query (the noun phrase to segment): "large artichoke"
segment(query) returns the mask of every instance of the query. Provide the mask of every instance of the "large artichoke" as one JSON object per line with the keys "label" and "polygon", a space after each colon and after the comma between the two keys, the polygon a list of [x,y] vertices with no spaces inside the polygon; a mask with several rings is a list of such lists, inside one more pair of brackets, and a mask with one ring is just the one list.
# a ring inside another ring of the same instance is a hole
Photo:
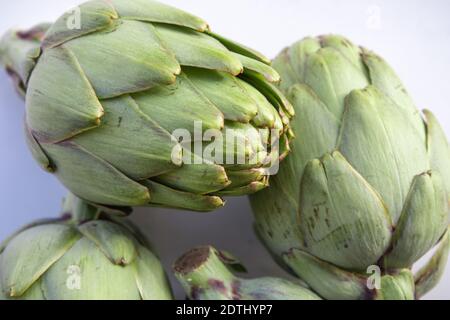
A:
{"label": "large artichoke", "polygon": [[66,200],[62,218],[42,220],[24,228],[0,245],[0,299],[53,300],[161,300],[172,299],[171,291],[164,271],[158,259],[152,252],[147,242],[127,220],[119,220],[108,215],[70,195]]}
{"label": "large artichoke", "polygon": [[221,251],[209,246],[204,246],[193,249],[186,253],[175,262],[174,267],[175,275],[184,289],[189,299],[194,300],[320,300],[320,297],[310,290],[298,283],[291,282],[280,278],[267,277],[254,279],[245,279],[235,276],[232,272],[245,272],[245,268],[231,255],[227,252]]}
{"label": "large artichoke", "polygon": [[[292,107],[273,84],[279,80],[277,72],[269,66],[270,61],[258,53],[211,32],[205,21],[182,11],[151,0],[93,0],[67,13],[50,26],[41,25],[27,32],[10,32],[4,37],[0,46],[0,58],[26,98],[26,132],[33,155],[43,168],[54,173],[77,196],[95,203],[113,206],[130,206],[153,205],[208,211],[223,205],[221,196],[251,194],[268,186],[268,166],[288,152],[290,135],[289,119],[293,114]],[[212,146],[220,146],[211,152]]]}
{"label": "large artichoke", "polygon": [[[297,115],[292,123],[292,128],[297,137],[292,147],[292,152],[283,163],[278,174],[271,182],[271,188],[252,196],[257,231],[277,260],[301,277],[313,289],[326,299],[364,299],[381,298],[388,299],[419,298],[435,285],[443,271],[449,250],[450,149],[444,134],[436,119],[429,111],[419,112],[399,79],[383,59],[368,50],[356,46],[340,36],[324,36],[317,38],[307,38],[284,50],[274,61],[274,66],[283,77],[281,87],[292,103]],[[439,249],[427,266],[414,277],[410,269],[415,262],[436,245]]]}

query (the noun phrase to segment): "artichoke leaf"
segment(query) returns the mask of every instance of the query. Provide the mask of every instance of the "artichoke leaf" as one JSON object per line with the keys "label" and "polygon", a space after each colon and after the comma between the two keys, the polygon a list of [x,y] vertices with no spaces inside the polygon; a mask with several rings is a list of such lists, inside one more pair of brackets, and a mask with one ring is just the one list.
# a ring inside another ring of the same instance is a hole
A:
{"label": "artichoke leaf", "polygon": [[211,36],[215,38],[231,51],[255,60],[259,61],[268,65],[271,63],[270,59],[253,49],[245,46],[241,44],[235,42],[218,34],[208,31],[207,33]]}
{"label": "artichoke leaf", "polygon": [[326,35],[318,38],[322,47],[332,48],[340,53],[344,57],[346,58],[348,62],[356,68],[360,74],[366,77],[366,79],[370,79],[367,68],[363,61],[361,53],[361,48],[357,46],[352,43],[347,39],[341,36],[335,35]]}
{"label": "artichoke leaf", "polygon": [[54,163],[56,170],[56,174],[74,194],[82,198],[88,199],[95,198],[99,204],[106,203],[113,206],[146,205],[150,200],[149,190],[144,186],[132,180],[105,161],[89,152],[85,149],[73,143],[66,142],[62,144],[45,144],[43,147]]}
{"label": "artichoke leaf", "polygon": [[305,83],[305,79],[308,69],[307,69],[309,58],[312,55],[322,48],[322,46],[319,39],[310,37],[308,37],[303,40],[296,43],[290,47],[286,49],[286,54],[285,58],[289,60],[295,74],[295,78],[296,80],[292,83]]}
{"label": "artichoke leaf", "polygon": [[258,107],[255,101],[251,98],[246,90],[242,85],[242,81],[224,72],[212,71],[205,72],[204,70],[196,68],[184,68],[188,78],[199,91],[201,92],[223,113],[225,120],[235,121],[243,123],[248,123],[258,114]]}
{"label": "artichoke leaf", "polygon": [[142,112],[134,100],[128,96],[107,100],[102,102],[107,111],[100,126],[96,129],[79,135],[71,141],[102,159],[108,159],[108,163],[132,179],[139,181],[174,170],[180,166],[182,154],[177,141],[154,121]]}
{"label": "artichoke leaf", "polygon": [[415,106],[412,100],[401,81],[390,66],[379,56],[367,50],[363,49],[362,56],[364,62],[367,67],[372,85],[376,87],[387,96],[394,101],[397,108],[400,108],[405,111],[404,113],[411,122],[411,124],[417,131],[421,139],[421,143],[425,143],[425,127],[419,110]]}
{"label": "artichoke leaf", "polygon": [[286,160],[287,165],[292,169],[289,174],[293,174],[294,178],[282,177],[280,179],[290,184],[289,189],[294,190],[293,193],[299,194],[300,183],[298,183],[302,177],[305,166],[309,160],[322,157],[325,153],[330,153],[335,150],[338,138],[340,126],[340,121],[330,112],[317,95],[313,92],[311,88],[304,84],[291,87],[288,94],[288,98],[292,101],[297,113],[301,115],[292,119],[292,128],[300,138],[293,140],[292,145],[293,152]]}
{"label": "artichoke leaf", "polygon": [[444,132],[438,121],[434,115],[428,110],[423,110],[426,117],[427,131],[428,136],[427,140],[428,146],[428,152],[430,157],[431,165],[431,169],[438,172],[442,177],[443,182],[445,186],[448,195],[448,199],[450,202],[450,147]]}
{"label": "artichoke leaf", "polygon": [[238,187],[228,187],[220,191],[215,193],[216,195],[223,196],[231,196],[248,195],[256,193],[268,187],[269,186],[269,182],[267,177],[265,177],[259,181],[254,181],[247,185]]}
{"label": "artichoke leaf", "polygon": [[155,28],[150,24],[137,21],[123,21],[115,31],[107,33],[94,33],[68,42],[63,46],[74,53],[97,95],[101,99],[116,97],[128,93],[139,92],[160,85],[168,85],[176,82],[176,75],[180,74],[181,68],[173,53],[166,48]]}
{"label": "artichoke leaf", "polygon": [[148,248],[153,251],[154,250],[153,246],[147,238],[139,228],[129,219],[125,219],[116,215],[113,215],[108,217],[110,221],[111,221],[121,226],[133,234],[138,243]]}
{"label": "artichoke leaf", "polygon": [[358,300],[370,298],[377,293],[368,289],[366,277],[355,273],[346,271],[326,262],[316,258],[301,250],[297,249],[293,249],[282,255],[285,262],[300,278],[308,283],[312,289],[322,297],[328,300]]}
{"label": "artichoke leaf", "polygon": [[450,227],[437,245],[437,250],[427,264],[418,271],[415,275],[416,294],[416,298],[419,299],[429,292],[431,290],[438,284],[444,273],[446,268],[449,253],[450,249]]}
{"label": "artichoke leaf", "polygon": [[343,268],[355,270],[365,270],[367,266],[376,264],[386,251],[390,243],[392,228],[391,219],[383,202],[379,195],[351,166],[339,152],[325,155],[322,160],[313,160],[308,163],[301,181],[298,218],[298,224],[304,239],[304,245],[308,253]]}
{"label": "artichoke leaf", "polygon": [[265,79],[270,82],[279,82],[280,80],[280,76],[277,71],[270,66],[261,62],[257,60],[252,59],[240,54],[234,53],[234,56],[238,58],[241,62],[243,65],[245,69],[251,70],[264,76]]}
{"label": "artichoke leaf", "polygon": [[[289,212],[294,222],[296,218],[298,197],[300,193],[300,181],[305,167],[309,159],[322,157],[325,153],[332,152],[335,148],[340,124],[307,85],[296,85],[291,88],[287,97],[292,101],[297,113],[302,115],[293,118],[292,123],[293,129],[301,138],[293,140],[292,145],[293,152],[285,159],[276,176],[270,178],[271,190],[277,190],[277,192],[263,191],[259,194],[252,196],[261,200],[254,201],[254,211],[256,215],[260,215],[259,211],[265,212],[264,208],[258,209],[258,204],[260,201],[266,204],[274,202],[275,207],[267,212],[272,212],[275,217],[278,215],[274,212]],[[271,202],[263,200],[267,197],[273,198]],[[283,196],[276,197],[271,194],[283,194]],[[282,224],[283,223],[274,221],[272,225]],[[279,240],[281,244],[285,241]],[[310,141],[315,141],[315,143],[310,143]]]}
{"label": "artichoke leaf", "polygon": [[[100,119],[105,112],[89,82],[73,54],[66,49],[59,47],[53,49],[45,50],[32,74],[28,85],[26,102],[27,114],[26,122],[38,141],[43,142],[56,142],[68,139],[82,132],[98,127]],[[71,99],[74,95],[78,99]]]}
{"label": "artichoke leaf", "polygon": [[135,261],[137,256],[137,243],[134,239],[133,235],[126,229],[112,222],[99,220],[93,220],[79,226],[79,231],[87,238],[96,244],[98,247],[107,257],[113,264],[124,266],[129,265]]}
{"label": "artichoke leaf", "polygon": [[182,208],[194,211],[205,212],[214,210],[224,205],[224,201],[218,196],[202,195],[177,190],[151,180],[147,180],[142,182],[151,192],[152,198],[149,205],[160,206],[168,206],[174,208]]}
{"label": "artichoke leaf", "polygon": [[203,32],[208,29],[208,24],[202,19],[186,12],[157,1],[147,0],[135,0],[131,1],[127,0],[109,0],[109,1],[118,13],[121,19],[134,20],[162,23],[186,27]]}
{"label": "artichoke leaf", "polygon": [[49,159],[40,145],[28,127],[26,123],[25,126],[25,136],[27,144],[29,148],[34,159],[35,159],[42,169],[49,172],[53,172],[54,170],[51,164]]}
{"label": "artichoke leaf", "polygon": [[191,135],[191,138],[195,140],[194,134],[196,127],[196,123],[200,123],[202,132],[209,130],[209,129],[222,130],[224,126],[224,116],[220,110],[194,85],[186,74],[183,73],[178,76],[175,84],[167,86],[159,86],[143,92],[131,95],[142,111],[143,112],[168,132],[172,134],[178,129],[188,130]]}
{"label": "artichoke leaf", "polygon": [[135,275],[136,283],[142,299],[145,300],[172,300],[172,294],[168,280],[164,270],[161,264],[155,255],[144,247],[140,246],[139,249],[139,259],[136,260],[134,268],[135,268]]}
{"label": "artichoke leaf", "polygon": [[15,232],[15,233],[8,237],[0,243],[0,255],[1,255],[11,240],[13,239],[19,234],[26,230],[34,227],[51,223],[54,223],[58,221],[58,219],[50,218],[46,218],[48,219],[41,219],[24,226]]}
{"label": "artichoke leaf", "polygon": [[278,110],[280,114],[284,113],[287,118],[286,123],[288,123],[290,118],[291,118],[295,115],[295,111],[293,107],[289,101],[280,90],[273,83],[267,82],[265,78],[260,74],[251,70],[246,69],[241,78],[249,83],[261,92]]}
{"label": "artichoke leaf", "polygon": [[[28,289],[27,289],[25,293],[19,297],[17,298],[20,300],[33,301],[38,301],[47,300],[47,297],[45,297],[44,293],[41,286],[42,281],[43,280],[39,279]],[[1,296],[0,299],[1,301]]]}
{"label": "artichoke leaf", "polygon": [[[292,194],[290,189],[274,176],[270,181],[270,189],[277,192],[271,192],[267,189],[254,194],[250,198],[253,211],[256,218],[255,228],[263,243],[273,252],[280,254],[295,246],[296,244],[303,243],[299,230],[295,223],[286,219],[286,213],[291,217],[294,222],[298,208],[298,204],[297,200],[298,194]],[[278,175],[284,174],[293,176],[286,164],[280,168]],[[289,161],[289,156],[286,160]]]}
{"label": "artichoke leaf", "polygon": [[[225,167],[232,167],[236,168],[248,166],[255,167],[262,166],[267,155],[269,145],[267,145],[267,141],[263,141],[263,132],[260,131],[252,125],[247,123],[227,122],[225,124],[224,136],[216,139],[217,143],[223,142],[222,150],[214,150],[217,152],[213,155],[213,159],[216,159],[216,155],[221,160]],[[207,159],[210,158],[209,154],[204,155]]]}
{"label": "artichoke leaf", "polygon": [[6,295],[13,298],[22,296],[43,274],[69,250],[80,237],[79,233],[74,229],[68,226],[60,225],[40,225],[24,231],[11,240],[1,255],[0,263],[1,277],[1,282]]}
{"label": "artichoke leaf", "polygon": [[[117,13],[108,1],[95,0],[93,1],[89,1],[67,12],[54,23],[47,32],[43,42],[43,47],[46,48],[55,47],[70,40],[110,27],[118,17]],[[79,21],[76,20],[76,15],[79,14]],[[73,25],[73,28],[68,27]]]}
{"label": "artichoke leaf", "polygon": [[272,104],[268,101],[266,97],[262,94],[255,88],[248,83],[244,81],[239,81],[240,84],[252,100],[256,103],[257,107],[257,112],[256,116],[252,119],[252,123],[259,128],[267,128],[276,129],[281,131],[283,128],[283,124],[279,114]]}
{"label": "artichoke leaf", "polygon": [[334,114],[337,119],[341,119],[345,108],[345,100],[347,96],[352,90],[365,88],[369,83],[368,79],[360,71],[356,66],[348,63],[346,58],[338,51],[330,47],[326,47],[318,50],[317,52],[309,56],[306,67],[309,71],[305,75],[305,83],[310,86],[328,108],[329,111]]}
{"label": "artichoke leaf", "polygon": [[262,278],[245,280],[247,279],[241,279],[240,292],[241,300],[304,300],[322,300],[317,294],[295,282],[291,282],[287,280],[278,278],[268,277],[264,277]]}
{"label": "artichoke leaf", "polygon": [[264,169],[256,168],[252,168],[252,169],[233,171],[227,171],[227,175],[229,179],[231,182],[229,186],[226,187],[232,189],[233,189],[237,187],[242,187],[247,185],[255,181],[260,181],[264,178],[266,174]]}
{"label": "artichoke leaf", "polygon": [[381,278],[381,287],[378,291],[375,299],[380,300],[415,300],[414,293],[415,289],[414,284],[414,278],[410,270],[406,269],[402,269],[398,274],[390,275],[386,275]]}
{"label": "artichoke leaf", "polygon": [[287,92],[293,85],[299,83],[299,77],[294,68],[291,62],[290,49],[286,47],[274,60],[272,65],[279,73],[283,75],[283,76],[279,84],[279,86],[283,92]]}
{"label": "artichoke leaf", "polygon": [[386,204],[393,221],[395,225],[398,220],[414,177],[429,170],[429,162],[424,142],[403,110],[399,108],[387,97],[372,85],[365,89],[352,91],[346,101],[346,109],[343,120],[338,148],[350,163],[380,194]]}
{"label": "artichoke leaf", "polygon": [[122,266],[113,264],[97,246],[94,242],[86,238],[82,238],[60,259],[48,270],[42,278],[42,282],[41,286],[45,296],[50,300],[140,300],[140,295],[135,283],[134,272],[133,268],[125,268]]}
{"label": "artichoke leaf", "polygon": [[[182,167],[177,170],[155,177],[152,180],[175,189],[187,192],[202,194],[212,193],[221,190],[230,184],[229,178],[223,167],[215,164],[184,149],[184,159],[189,159],[190,163],[184,163]],[[188,183],[185,181],[191,181]]]}
{"label": "artichoke leaf", "polygon": [[235,76],[243,73],[243,66],[238,58],[217,40],[203,33],[184,28],[169,25],[159,24],[155,24],[156,29],[165,43],[168,49],[172,51],[182,66],[186,66],[223,71]]}
{"label": "artichoke leaf", "polygon": [[293,83],[305,83],[305,79],[307,71],[308,71],[307,67],[310,56],[318,51],[322,47],[319,40],[320,39],[308,37],[303,40],[296,43],[290,47],[285,50],[285,57],[289,64],[292,68],[295,76]]}
{"label": "artichoke leaf", "polygon": [[391,248],[384,258],[385,267],[394,269],[407,268],[420,258],[437,243],[447,229],[449,207],[445,188],[441,177],[438,172],[429,172],[418,176],[414,180],[412,184],[411,189],[406,199],[405,205],[393,235]]}

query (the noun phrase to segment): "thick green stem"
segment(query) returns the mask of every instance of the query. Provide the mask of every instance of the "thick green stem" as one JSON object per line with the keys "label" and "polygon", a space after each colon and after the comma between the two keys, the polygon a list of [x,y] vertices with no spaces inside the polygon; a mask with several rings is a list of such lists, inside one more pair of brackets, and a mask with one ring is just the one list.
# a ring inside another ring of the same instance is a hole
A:
{"label": "thick green stem", "polygon": [[25,93],[28,80],[31,73],[36,64],[36,61],[39,57],[41,53],[41,42],[50,25],[51,24],[40,24],[27,31],[22,31],[12,30],[7,32],[0,40],[0,62],[5,68],[14,81],[17,88],[21,94]]}
{"label": "thick green stem", "polygon": [[98,219],[100,212],[100,210],[94,206],[77,197],[69,192],[64,201],[63,206],[63,215],[70,219],[73,223],[78,224],[88,221]]}
{"label": "thick green stem", "polygon": [[308,289],[297,283],[278,278],[267,277],[254,279],[244,279],[234,276],[229,268],[238,271],[242,271],[243,267],[228,253],[219,251],[211,247],[200,247],[187,253],[176,262],[174,266],[175,274],[190,299],[199,300],[319,300],[320,297]]}
{"label": "thick green stem", "polygon": [[174,266],[175,275],[191,299],[198,299],[198,296],[208,293],[209,298],[214,299],[227,298],[228,294],[231,290],[229,289],[237,278],[232,274],[219,256],[219,252],[211,247],[200,247],[190,251],[177,260]]}

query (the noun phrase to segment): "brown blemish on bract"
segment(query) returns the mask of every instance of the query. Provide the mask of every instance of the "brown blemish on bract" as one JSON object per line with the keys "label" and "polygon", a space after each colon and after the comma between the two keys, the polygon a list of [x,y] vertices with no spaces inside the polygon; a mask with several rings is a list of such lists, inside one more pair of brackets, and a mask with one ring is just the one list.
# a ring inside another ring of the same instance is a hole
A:
{"label": "brown blemish on bract", "polygon": [[215,279],[209,279],[208,282],[212,289],[217,291],[223,294],[226,294],[227,290],[225,285],[223,281]]}
{"label": "brown blemish on bract", "polygon": [[175,272],[186,275],[192,272],[198,268],[204,263],[206,262],[210,255],[210,247],[200,247],[191,250],[178,259],[175,263],[173,268]]}
{"label": "brown blemish on bract", "polygon": [[16,33],[17,37],[23,40],[41,41],[44,37],[46,32],[40,28],[35,28],[25,31],[19,31]]}
{"label": "brown blemish on bract", "polygon": [[242,297],[240,293],[240,289],[241,285],[240,281],[237,280],[233,281],[233,282],[231,286],[232,288],[232,296],[233,300],[241,300]]}
{"label": "brown blemish on bract", "polygon": [[129,264],[129,263],[124,257],[122,257],[118,259],[117,258],[116,265],[123,267]]}
{"label": "brown blemish on bract", "polygon": [[201,288],[197,286],[193,286],[190,293],[190,296],[192,300],[200,300],[201,295],[204,293],[204,289]]}

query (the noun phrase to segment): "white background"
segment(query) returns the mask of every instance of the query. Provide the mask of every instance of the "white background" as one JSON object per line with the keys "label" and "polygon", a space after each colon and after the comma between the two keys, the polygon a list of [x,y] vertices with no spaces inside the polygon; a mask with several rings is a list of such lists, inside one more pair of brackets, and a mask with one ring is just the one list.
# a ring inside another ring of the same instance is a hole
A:
{"label": "white background", "polygon": [[[417,0],[314,0],[236,0],[218,1],[196,0],[166,0],[165,2],[191,12],[207,20],[215,32],[234,39],[273,57],[284,47],[306,36],[332,33],[343,34],[354,42],[378,52],[395,68],[419,107],[432,109],[450,137],[450,63],[450,1],[444,0],[421,1]],[[153,242],[168,269],[176,258],[191,247],[204,244],[212,244],[235,253],[249,269],[251,276],[277,275],[286,276],[272,261],[253,234],[251,214],[247,199],[228,199],[227,207],[212,213],[203,214],[157,209],[139,209],[133,217]],[[20,226],[40,217],[53,216],[59,212],[60,200],[65,192],[56,179],[41,171],[32,159],[25,145],[22,131],[23,103],[15,94],[4,72],[0,71],[0,206],[0,239],[4,238]],[[66,10],[80,3],[76,0],[16,0],[0,2],[0,33],[4,33],[10,27],[29,27],[38,22],[54,20]],[[427,298],[432,299],[450,299],[450,266],[441,283]],[[183,298],[183,293],[175,282],[174,288],[178,298]]]}

